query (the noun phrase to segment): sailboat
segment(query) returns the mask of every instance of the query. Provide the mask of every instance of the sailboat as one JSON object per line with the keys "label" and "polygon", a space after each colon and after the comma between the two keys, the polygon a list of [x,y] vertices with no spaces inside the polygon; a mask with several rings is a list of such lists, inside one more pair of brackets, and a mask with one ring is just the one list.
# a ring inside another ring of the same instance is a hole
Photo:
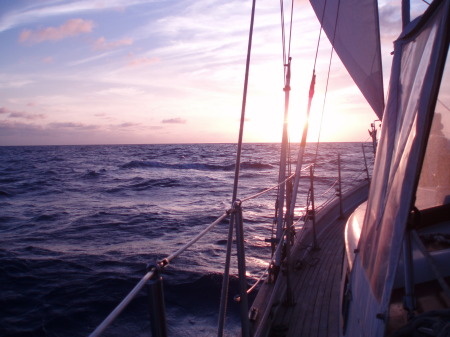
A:
{"label": "sailboat", "polygon": [[[309,215],[313,222],[322,222],[322,233],[333,230],[334,222],[346,223],[342,216],[356,208],[345,225],[345,256],[337,257],[342,265],[339,279],[333,281],[340,299],[324,311],[336,318],[331,329],[306,334],[310,336],[417,336],[445,336],[450,335],[450,244],[450,159],[449,70],[446,66],[450,31],[450,0],[434,0],[422,15],[410,22],[408,1],[403,1],[403,31],[394,44],[393,61],[386,105],[384,99],[380,44],[378,5],[376,0],[341,1],[311,0],[312,5],[323,28],[344,65],[382,123],[382,127],[370,187],[366,183],[348,192],[341,200]],[[307,254],[317,248],[313,224],[311,235],[301,235],[295,243],[291,232],[293,213],[300,174],[287,175],[284,166],[280,166],[276,237],[271,241],[273,245],[273,259],[268,276],[252,306],[248,305],[241,203],[236,194],[236,179],[231,208],[193,240],[168,257],[149,267],[148,272],[124,300],[91,336],[98,336],[150,279],[154,282],[155,312],[164,310],[160,273],[169,263],[219,222],[230,216],[228,246],[219,319],[218,335],[222,337],[226,307],[230,255],[235,229],[238,254],[242,332],[242,336],[293,336],[302,335],[297,329],[301,316],[290,316],[289,323],[280,330],[275,329],[275,309],[282,301],[288,306],[298,306],[289,285],[295,275],[285,272],[302,258],[294,255],[299,240],[312,240],[311,249],[302,253]],[[163,315],[156,315],[154,335],[167,336]],[[297,170],[301,170],[306,134],[304,130],[298,157]],[[290,60],[286,59],[285,91],[288,102],[290,72]],[[245,106],[243,110],[235,176],[239,177],[239,162]],[[250,34],[246,76],[249,68],[251,40]],[[287,139],[284,128],[283,143]],[[253,1],[252,28],[255,2]],[[346,205],[343,211],[342,200]]]}
{"label": "sailboat", "polygon": [[[379,49],[378,7],[376,1],[339,1],[335,2],[311,1],[316,13],[342,61],[382,122],[382,127],[368,199],[360,205],[350,217],[345,228],[345,253],[342,266],[339,305],[330,309],[331,315],[339,314],[339,328],[331,330],[341,336],[450,336],[450,326],[450,177],[448,169],[450,165],[449,73],[447,57],[450,29],[449,16],[450,0],[432,2],[423,15],[410,22],[408,1],[403,1],[403,31],[394,44],[394,55],[386,107],[383,108],[382,85],[379,79],[381,69],[377,60]],[[272,322],[259,321],[255,331],[258,336],[276,335],[289,336],[302,335],[301,324],[293,322],[276,331],[277,319]],[[328,336],[330,332],[313,331],[311,327],[309,336]],[[291,316],[291,320],[301,320],[301,317]],[[355,11],[359,18],[351,19]]]}

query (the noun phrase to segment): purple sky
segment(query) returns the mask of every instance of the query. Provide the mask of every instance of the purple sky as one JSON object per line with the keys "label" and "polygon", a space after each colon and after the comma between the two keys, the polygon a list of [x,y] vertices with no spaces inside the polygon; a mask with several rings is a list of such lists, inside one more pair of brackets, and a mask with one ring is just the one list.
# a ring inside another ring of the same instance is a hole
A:
{"label": "purple sky", "polygon": [[[0,39],[3,43],[0,58],[0,145],[92,144],[236,142],[240,115],[251,1],[186,0],[176,1],[118,0],[101,1],[81,0],[66,1],[52,0],[17,0],[0,2]],[[257,4],[254,41],[250,74],[245,142],[276,142],[280,140],[284,105],[282,57],[279,2],[260,0]],[[363,141],[367,139],[367,128],[376,117],[353,84],[336,56],[333,62],[321,137],[325,141]],[[316,18],[308,2],[302,0],[295,3],[292,45],[293,68],[291,106],[291,141],[299,140],[319,30]],[[385,79],[389,74],[392,43],[400,27],[400,16],[389,0],[380,1]],[[330,48],[327,40],[323,39],[319,53],[316,96],[313,103],[313,116],[309,141],[317,140]],[[427,6],[421,1],[413,1],[413,12],[420,12]]]}

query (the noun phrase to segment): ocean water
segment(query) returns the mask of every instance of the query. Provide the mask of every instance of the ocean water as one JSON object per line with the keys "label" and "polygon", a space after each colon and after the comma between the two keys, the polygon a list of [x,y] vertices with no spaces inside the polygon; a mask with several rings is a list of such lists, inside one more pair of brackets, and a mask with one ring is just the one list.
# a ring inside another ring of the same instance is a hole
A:
{"label": "ocean water", "polygon": [[[145,273],[146,264],[158,261],[174,252],[229,208],[233,185],[236,144],[184,144],[177,145],[36,146],[20,147],[0,147],[0,336],[87,336],[125,296]],[[169,336],[215,336],[227,236],[228,221],[224,221],[166,268],[163,274]],[[341,153],[343,189],[366,178],[361,143],[325,143],[320,145],[316,164],[315,193],[316,205],[325,202],[335,194],[333,186],[337,178],[337,152]],[[244,203],[244,230],[249,285],[255,281],[267,266],[270,256],[270,246],[263,240],[271,236],[276,190]],[[245,144],[243,148],[238,196],[242,199],[276,184],[278,174],[279,144]],[[112,326],[105,331],[104,336],[151,336],[147,297],[144,289]],[[229,300],[226,334],[232,336],[240,332],[237,304]],[[302,177],[296,213],[300,217],[305,206],[309,180]],[[233,260],[230,298],[237,294],[236,264]],[[315,144],[308,144],[305,161],[310,164],[314,158]],[[372,164],[371,148],[366,144],[367,163]],[[296,151],[292,148],[292,169],[295,171]]]}

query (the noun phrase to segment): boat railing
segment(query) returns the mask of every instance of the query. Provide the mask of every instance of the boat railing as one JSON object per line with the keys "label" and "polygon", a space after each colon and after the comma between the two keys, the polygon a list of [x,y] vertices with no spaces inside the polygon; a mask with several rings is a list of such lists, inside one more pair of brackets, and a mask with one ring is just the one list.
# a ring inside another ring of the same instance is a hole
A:
{"label": "boat railing", "polygon": [[[345,187],[342,187],[339,176],[337,177],[325,191],[318,196],[321,199],[328,198],[316,207],[316,211],[320,211],[320,210],[325,208],[335,200],[336,198],[341,196],[354,188],[359,185],[361,181],[366,181],[370,184],[371,179],[369,174],[370,170],[368,166],[368,162],[365,154],[364,145],[362,145],[363,154],[364,162],[364,166],[356,176],[352,176],[351,182],[346,181]],[[338,163],[339,167],[338,170],[342,170],[340,167],[340,163]]]}
{"label": "boat railing", "polygon": [[[165,258],[153,264],[147,265],[147,272],[139,281],[136,285],[128,294],[111,312],[103,321],[88,337],[95,337],[100,336],[114,321],[138,294],[145,285],[150,281],[159,278],[161,272],[166,267],[176,258],[182,254],[225,219],[231,214],[236,211],[233,206],[228,209],[213,222],[207,226],[198,234],[176,251]],[[250,288],[246,292],[247,294],[254,290],[269,273],[274,264],[274,260],[278,250],[282,249],[284,240],[283,238],[280,243],[272,253],[266,268],[262,272],[260,276]],[[273,186],[254,194],[239,200],[239,208],[243,203],[260,197],[275,189],[291,180],[296,176],[294,172],[283,181]],[[299,217],[294,226],[299,224],[302,220],[306,224],[306,218],[333,200],[340,194],[338,192],[325,201],[325,203],[315,209],[305,211],[305,215]],[[314,178],[313,164],[304,167],[300,172],[310,171],[311,189]],[[338,184],[340,185],[339,181],[335,180],[328,189],[324,193],[328,193]],[[282,234],[282,238],[287,237],[286,228]],[[240,302],[240,296],[236,296],[235,300]],[[300,231],[299,236],[305,231]],[[164,332],[161,336],[166,336]]]}
{"label": "boat railing", "polygon": [[[120,314],[128,305],[132,300],[146,284],[150,280],[175,259],[193,245],[205,235],[209,232],[218,224],[224,220],[232,211],[231,207],[221,215],[213,222],[206,227],[206,228],[175,252],[154,264],[149,264],[147,267],[147,272],[130,292],[89,336],[92,337],[100,336],[105,330]],[[247,201],[261,196],[277,188],[281,185],[294,178],[296,174],[292,174],[284,181],[262,191],[242,199],[241,202]],[[257,286],[255,284],[252,290]],[[264,277],[264,272],[262,278]]]}
{"label": "boat railing", "polygon": [[89,336],[91,337],[100,336],[104,331],[120,314],[145,285],[150,280],[169,264],[170,262],[181,254],[194,244],[206,234],[214,228],[214,227],[228,216],[230,210],[228,210],[209,225],[201,232],[182,247],[172,254],[161,260],[154,265],[150,264],[147,267],[147,272],[129,293],[105,319]]}

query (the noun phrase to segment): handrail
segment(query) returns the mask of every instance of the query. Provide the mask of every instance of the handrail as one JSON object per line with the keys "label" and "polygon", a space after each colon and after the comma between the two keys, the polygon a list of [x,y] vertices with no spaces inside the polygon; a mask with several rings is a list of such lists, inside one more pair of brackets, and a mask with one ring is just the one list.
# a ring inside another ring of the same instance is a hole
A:
{"label": "handrail", "polygon": [[104,331],[119,315],[126,307],[130,302],[144,286],[147,281],[154,275],[154,270],[147,272],[144,276],[138,283],[122,301],[88,337],[96,337],[101,335]]}
{"label": "handrail", "polygon": [[276,188],[285,183],[291,179],[295,176],[295,173],[288,177],[283,181],[278,184],[275,185],[262,191],[248,197],[240,200],[242,202],[244,202],[253,199],[262,195]]}
{"label": "handrail", "polygon": [[[154,269],[150,269],[141,279],[138,283],[120,303],[88,337],[96,337],[101,335],[104,331],[119,315],[144,286],[147,281],[151,279],[155,272]],[[166,266],[175,258],[185,251],[219,223],[228,215],[229,211],[227,211],[207,227],[190,241],[174,253],[157,263],[157,267],[162,268]]]}
{"label": "handrail", "polygon": [[[162,269],[168,265],[172,260],[176,258],[184,252],[229,215],[232,210],[230,208],[220,216],[213,222],[191,240],[175,252],[160,261],[154,266],[148,267],[148,271],[128,294],[116,307],[88,337],[96,337],[101,335],[104,331],[120,314],[145,285],[154,275],[156,269]],[[294,178],[296,174],[294,172],[282,182],[255,194],[247,197],[240,200],[241,203],[258,197],[265,194]],[[268,270],[268,268],[264,270],[261,276],[251,288],[246,291],[250,292],[253,290],[266,274]],[[315,209],[318,210],[329,204],[335,196],[335,194]],[[336,180],[332,185],[322,196],[329,192],[336,184]],[[300,171],[304,171],[310,168],[314,164],[309,164]],[[274,262],[274,256],[272,256],[270,260],[269,267]],[[277,251],[283,245],[279,245],[276,250]],[[299,219],[296,224],[300,221]],[[361,173],[358,177],[362,175]]]}
{"label": "handrail", "polygon": [[[253,199],[262,195],[276,188],[290,180],[294,178],[296,174],[297,173],[293,173],[283,181],[273,186],[255,194],[248,197],[240,200],[242,202],[244,202]],[[305,171],[310,168],[313,164],[311,164],[301,169],[303,170],[300,171]]]}
{"label": "handrail", "polygon": [[169,256],[165,259],[162,261],[167,261],[167,264],[168,263],[185,251],[191,246],[195,243],[208,232],[224,219],[227,218],[225,217],[229,214],[229,210],[223,214],[211,224],[207,227],[189,242],[182,247],[177,251]]}
{"label": "handrail", "polygon": [[[154,270],[149,270],[144,276],[130,292],[104,320],[88,337],[96,337],[101,335],[104,331],[119,315],[143,287],[148,280],[150,280],[154,273]],[[163,268],[169,264],[170,262],[181,254],[194,244],[207,233],[229,215],[230,210],[229,209],[190,241],[178,250],[157,263],[157,267]],[[256,198],[276,188],[281,184],[293,178],[295,174],[292,174],[283,182],[256,194],[248,197],[241,200],[241,202]]]}

